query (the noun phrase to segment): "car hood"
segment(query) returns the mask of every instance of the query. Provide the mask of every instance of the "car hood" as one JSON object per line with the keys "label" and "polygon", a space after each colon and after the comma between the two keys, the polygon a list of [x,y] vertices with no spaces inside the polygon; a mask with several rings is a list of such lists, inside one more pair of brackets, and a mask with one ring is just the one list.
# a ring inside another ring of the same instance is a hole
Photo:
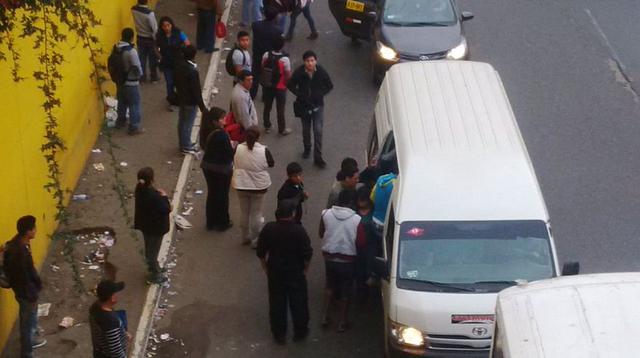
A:
{"label": "car hood", "polygon": [[461,27],[459,23],[455,25],[439,27],[429,26],[410,27],[404,26],[390,26],[383,23],[381,27],[381,32],[383,43],[400,53],[413,55],[430,54],[437,53],[449,50],[458,45],[462,40]]}

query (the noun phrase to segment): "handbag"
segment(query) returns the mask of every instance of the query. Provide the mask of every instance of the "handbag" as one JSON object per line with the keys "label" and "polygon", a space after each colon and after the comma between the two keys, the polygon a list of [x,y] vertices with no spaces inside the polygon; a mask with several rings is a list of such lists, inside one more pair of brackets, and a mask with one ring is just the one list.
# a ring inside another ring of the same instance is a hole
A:
{"label": "handbag", "polygon": [[235,121],[235,118],[232,111],[229,111],[224,119],[224,129],[228,134],[231,140],[236,142],[241,143],[245,141],[245,131],[243,127]]}
{"label": "handbag", "polygon": [[227,31],[225,23],[221,21],[220,21],[216,23],[215,28],[216,37],[219,38],[225,38],[227,34]]}

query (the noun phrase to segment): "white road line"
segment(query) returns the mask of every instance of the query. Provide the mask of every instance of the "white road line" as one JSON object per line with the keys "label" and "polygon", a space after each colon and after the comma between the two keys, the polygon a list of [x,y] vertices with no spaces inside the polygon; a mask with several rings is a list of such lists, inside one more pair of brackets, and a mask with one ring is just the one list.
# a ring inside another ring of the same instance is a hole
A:
{"label": "white road line", "polygon": [[598,22],[589,9],[585,8],[584,10],[587,14],[595,28],[603,40],[605,45],[608,49],[611,54],[612,58],[618,63],[622,70],[627,69],[624,65],[620,60],[620,58],[618,54],[611,44]]}
{"label": "white road line", "polygon": [[[158,285],[149,285],[149,287],[139,322],[135,335],[129,356],[135,358],[144,358],[149,335],[153,325],[153,316],[159,300],[162,288]],[[219,63],[222,50],[223,39],[217,38],[214,46],[220,49],[212,54],[202,91],[204,101],[208,108],[211,106],[212,96]],[[173,213],[178,213],[182,202],[182,197],[194,158],[194,155],[185,155],[179,174],[172,200]],[[169,232],[164,235],[158,257],[159,262],[161,267],[164,267],[176,228],[173,218],[171,218]],[[197,114],[192,131],[191,138],[194,143],[197,140],[201,121],[201,113]],[[232,1],[232,0],[226,0],[222,21],[227,25]]]}

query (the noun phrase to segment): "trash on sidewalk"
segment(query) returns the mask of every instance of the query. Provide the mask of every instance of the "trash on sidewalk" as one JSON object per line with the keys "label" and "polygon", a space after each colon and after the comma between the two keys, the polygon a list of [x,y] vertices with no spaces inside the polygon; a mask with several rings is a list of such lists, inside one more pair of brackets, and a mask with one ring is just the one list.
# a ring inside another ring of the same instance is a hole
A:
{"label": "trash on sidewalk", "polygon": [[192,228],[192,224],[183,217],[181,215],[175,214],[174,215],[174,221],[177,226],[181,229],[188,229]]}
{"label": "trash on sidewalk", "polygon": [[106,127],[111,128],[115,127],[118,115],[117,110],[118,101],[114,98],[109,96],[103,96],[103,100],[106,109],[105,114],[105,119]]}
{"label": "trash on sidewalk", "polygon": [[198,189],[200,190],[195,190],[194,194],[195,193],[197,195],[201,195],[203,194],[203,190]]}
{"label": "trash on sidewalk", "polygon": [[128,163],[123,161],[119,163],[121,165],[119,166],[126,167],[128,166]]}
{"label": "trash on sidewalk", "polygon": [[88,267],[88,269],[93,270],[99,270],[100,268],[100,266],[98,265],[92,265]]}
{"label": "trash on sidewalk", "polygon": [[92,149],[91,152],[94,153],[100,153],[102,152],[101,149],[95,148],[97,149]]}
{"label": "trash on sidewalk", "polygon": [[86,194],[76,194],[72,196],[72,200],[75,201],[81,201],[86,200],[90,197]]}
{"label": "trash on sidewalk", "polygon": [[49,315],[49,311],[51,306],[51,303],[41,303],[43,304],[38,304],[37,312],[37,316],[40,317],[45,317]]}
{"label": "trash on sidewalk", "polygon": [[190,207],[188,208],[184,211],[181,214],[185,216],[190,216],[194,209],[193,207]]}
{"label": "trash on sidewalk", "polygon": [[160,339],[163,341],[167,341],[167,340],[171,339],[170,335],[169,333],[165,333],[160,335]]}
{"label": "trash on sidewalk", "polygon": [[101,163],[94,163],[93,166],[96,171],[104,171],[105,169],[104,165]]}
{"label": "trash on sidewalk", "polygon": [[59,323],[59,327],[64,328],[68,328],[73,326],[74,324],[74,320],[72,317],[68,316],[67,316],[62,319],[63,320]]}
{"label": "trash on sidewalk", "polygon": [[60,268],[58,265],[52,264],[51,263],[50,268],[53,272],[57,272],[61,269]]}

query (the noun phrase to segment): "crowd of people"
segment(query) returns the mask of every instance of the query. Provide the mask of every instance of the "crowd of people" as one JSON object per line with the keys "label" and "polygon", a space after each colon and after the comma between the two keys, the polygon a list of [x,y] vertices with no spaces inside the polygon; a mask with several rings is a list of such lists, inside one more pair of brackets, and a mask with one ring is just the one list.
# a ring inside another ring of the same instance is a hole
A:
{"label": "crowd of people", "polygon": [[[223,10],[220,0],[195,0],[198,14],[196,45],[192,44],[170,17],[164,16],[158,21],[145,0],[139,0],[131,10],[135,27],[122,30],[121,39],[113,48],[108,63],[109,72],[117,88],[118,109],[117,128],[128,126],[128,135],[143,135],[139,83],[159,81],[159,71],[163,73],[166,86],[167,109],[172,112],[178,109],[178,141],[180,151],[186,155],[204,151],[200,164],[207,184],[206,211],[206,230],[226,231],[233,226],[229,211],[229,197],[232,187],[238,196],[241,243],[255,249],[268,279],[271,330],[276,344],[286,344],[287,306],[291,312],[294,329],[294,341],[304,340],[308,334],[309,314],[306,275],[313,252],[308,234],[303,224],[303,203],[310,199],[304,185],[302,164],[293,161],[286,166],[287,178],[278,191],[275,220],[264,224],[263,203],[265,194],[272,184],[268,169],[274,167],[274,158],[268,147],[260,142],[261,134],[271,132],[271,111],[275,100],[278,133],[283,137],[293,132],[286,124],[285,113],[288,91],[295,95],[294,115],[302,121],[302,157],[307,160],[313,153],[313,164],[320,168],[327,166],[322,154],[322,138],[324,98],[334,87],[328,72],[319,64],[316,53],[308,49],[302,56],[303,64],[293,70],[291,60],[284,50],[285,41],[292,39],[296,19],[302,12],[311,28],[310,41],[319,37],[310,10],[312,0],[243,0],[242,27],[251,21],[252,34],[244,30],[237,32],[236,41],[226,60],[227,73],[234,78],[228,110],[218,107],[207,108],[203,100],[198,68],[194,60],[198,51],[216,52],[214,28]],[[381,238],[386,208],[398,168],[367,168],[361,177],[357,162],[352,158],[344,158],[320,219],[319,235],[323,241],[322,249],[326,280],[321,326],[331,325],[330,306],[335,303],[339,306],[338,332],[349,329],[348,308],[354,285],[362,290],[376,278],[370,267],[374,257],[382,254]],[[32,215],[18,219],[16,236],[3,248],[6,276],[19,304],[22,357],[31,357],[34,349],[47,343],[37,331],[37,302],[42,283],[34,266],[29,243],[35,237],[36,220]],[[138,171],[135,192],[135,228],[143,233],[148,284],[161,284],[168,280],[157,260],[163,236],[169,231],[171,204],[166,192],[156,186],[153,168],[145,167]],[[106,279],[96,286],[97,299],[89,311],[94,357],[125,357],[130,339],[122,312],[115,310],[118,293],[124,289],[124,283]],[[261,86],[264,104],[262,131],[254,101]],[[197,144],[192,142],[191,134],[198,110],[203,115]],[[288,16],[291,20],[287,33],[284,26]]]}

